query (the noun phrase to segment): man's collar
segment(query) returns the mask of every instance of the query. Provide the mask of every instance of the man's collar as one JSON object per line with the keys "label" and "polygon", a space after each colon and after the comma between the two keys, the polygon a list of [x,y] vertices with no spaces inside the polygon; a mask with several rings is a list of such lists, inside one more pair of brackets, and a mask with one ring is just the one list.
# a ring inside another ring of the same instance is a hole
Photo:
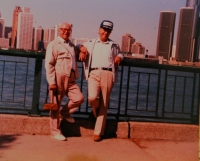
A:
{"label": "man's collar", "polygon": [[[109,37],[106,42],[102,42],[105,43],[108,44],[110,41]],[[103,41],[101,41],[99,37],[98,37],[96,42],[101,42]]]}
{"label": "man's collar", "polygon": [[67,40],[67,41],[62,38],[63,37],[58,36],[58,40],[64,43],[67,42],[65,43],[69,43],[69,40]]}

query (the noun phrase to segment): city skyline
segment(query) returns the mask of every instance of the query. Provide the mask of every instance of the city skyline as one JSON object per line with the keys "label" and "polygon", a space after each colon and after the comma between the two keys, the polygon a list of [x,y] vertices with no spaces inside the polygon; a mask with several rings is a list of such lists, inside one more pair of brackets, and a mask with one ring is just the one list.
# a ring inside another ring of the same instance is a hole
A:
{"label": "city skyline", "polygon": [[[98,36],[98,30],[101,20],[108,19],[114,22],[114,29],[110,37],[112,39],[118,43],[121,47],[122,36],[126,34],[131,34],[137,41],[142,43],[145,48],[148,49],[150,55],[156,55],[156,47],[158,31],[159,19],[160,12],[164,10],[169,10],[175,12],[177,16],[176,16],[174,40],[174,45],[176,42],[178,22],[179,13],[181,8],[186,6],[186,0],[148,0],[144,1],[138,0],[126,0],[122,2],[117,2],[117,4],[114,0],[104,1],[104,0],[100,2],[95,0],[93,2],[77,0],[76,2],[66,2],[61,0],[55,1],[57,2],[44,0],[40,1],[37,0],[33,2],[29,1],[21,0],[15,0],[15,2],[8,0],[6,1],[4,0],[0,2],[0,8],[1,16],[5,21],[5,26],[12,26],[12,13],[15,6],[25,7],[29,7],[34,16],[34,22],[33,26],[38,27],[40,26],[44,29],[53,27],[61,22],[66,21],[73,24],[73,38],[93,38]],[[52,6],[54,6],[54,10],[52,10]],[[65,10],[64,5],[66,8]]]}

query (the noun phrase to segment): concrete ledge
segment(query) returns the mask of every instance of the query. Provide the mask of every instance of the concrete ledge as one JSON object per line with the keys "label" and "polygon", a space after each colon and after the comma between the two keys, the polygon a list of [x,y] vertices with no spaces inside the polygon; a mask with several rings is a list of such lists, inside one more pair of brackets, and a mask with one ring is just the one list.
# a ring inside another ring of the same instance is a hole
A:
{"label": "concrete ledge", "polygon": [[[155,140],[160,139],[164,140],[191,141],[198,140],[199,136],[199,126],[195,125],[175,124],[166,123],[132,122],[118,122],[108,120],[106,126],[105,133],[106,137],[128,138],[135,139],[151,139]],[[50,135],[49,122],[49,117],[30,117],[22,115],[16,115],[0,114],[0,134],[10,133],[21,134],[25,133],[35,135],[33,134],[40,135]],[[93,135],[94,123],[86,119],[76,119],[77,123],[73,124],[66,123],[66,121],[61,121],[61,128],[64,135],[69,136],[87,136],[91,137]]]}
{"label": "concrete ledge", "polygon": [[126,122],[118,122],[117,130],[116,135],[117,133],[117,137],[122,138],[124,139],[129,137],[129,130],[130,132],[129,128],[129,124]]}
{"label": "concrete ledge", "polygon": [[23,133],[32,134],[37,134],[46,135],[50,134],[49,123],[49,118],[47,117],[31,117],[20,115],[15,115],[1,114],[0,117],[0,125],[1,123],[0,129],[0,133],[15,133],[19,134]]}
{"label": "concrete ledge", "polygon": [[187,141],[191,141],[198,140],[199,130],[199,126],[195,125],[180,124],[162,123],[150,123],[142,122],[130,122],[130,138],[135,139],[161,139],[168,140]]}

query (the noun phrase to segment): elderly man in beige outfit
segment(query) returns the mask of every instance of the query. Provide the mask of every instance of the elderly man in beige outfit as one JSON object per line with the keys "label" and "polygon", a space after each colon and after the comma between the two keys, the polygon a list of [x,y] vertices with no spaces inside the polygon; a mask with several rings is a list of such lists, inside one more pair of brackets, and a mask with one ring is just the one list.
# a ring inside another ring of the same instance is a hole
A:
{"label": "elderly man in beige outfit", "polygon": [[50,95],[50,100],[53,93],[54,94],[53,98],[56,103],[56,98],[55,93],[57,93],[58,99],[59,108],[62,102],[63,97],[66,95],[69,99],[67,103],[63,108],[56,111],[50,111],[50,129],[52,137],[58,140],[67,140],[62,134],[60,128],[60,116],[67,121],[71,123],[75,122],[74,118],[71,117],[71,114],[76,111],[79,106],[83,103],[84,97],[79,88],[76,82],[77,77],[78,79],[78,74],[77,61],[76,61],[78,54],[75,49],[74,45],[69,39],[70,35],[72,31],[71,24],[64,22],[59,25],[58,30],[59,35],[56,39],[49,43],[46,53],[45,62],[46,75],[47,81],[49,85]]}
{"label": "elderly man in beige outfit", "polygon": [[123,55],[119,53],[119,45],[110,39],[109,38],[113,28],[113,22],[108,20],[104,20],[100,25],[99,32],[99,37],[88,41],[83,44],[83,46],[79,45],[81,53],[79,54],[86,54],[87,52],[87,57],[84,63],[85,78],[88,80],[88,99],[93,111],[93,113],[96,118],[96,122],[94,131],[94,135],[93,137],[94,141],[101,141],[104,134],[107,112],[108,105],[110,98],[111,92],[114,84],[117,80],[118,67],[123,57]]}

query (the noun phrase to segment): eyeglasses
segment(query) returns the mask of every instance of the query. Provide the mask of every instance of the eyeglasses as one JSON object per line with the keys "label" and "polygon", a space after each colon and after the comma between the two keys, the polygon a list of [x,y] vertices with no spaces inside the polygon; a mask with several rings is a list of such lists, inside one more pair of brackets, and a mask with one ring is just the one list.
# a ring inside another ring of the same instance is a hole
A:
{"label": "eyeglasses", "polygon": [[71,32],[71,29],[61,28],[59,29],[63,31],[61,32],[67,32],[65,31],[70,32]]}

